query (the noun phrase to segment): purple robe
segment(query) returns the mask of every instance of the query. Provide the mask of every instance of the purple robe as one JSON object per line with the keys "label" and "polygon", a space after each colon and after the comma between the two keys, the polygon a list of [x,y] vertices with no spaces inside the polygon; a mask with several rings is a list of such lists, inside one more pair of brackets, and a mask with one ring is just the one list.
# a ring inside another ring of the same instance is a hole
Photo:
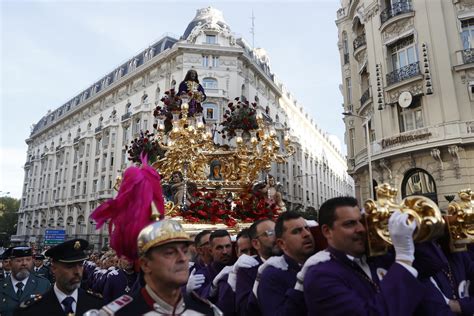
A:
{"label": "purple robe", "polygon": [[209,297],[212,282],[219,272],[226,266],[220,263],[214,262],[196,271],[195,274],[203,274],[205,277],[205,281],[199,289],[195,290],[195,291],[200,297],[208,299]]}
{"label": "purple robe", "polygon": [[255,258],[259,263],[259,265],[249,268],[240,268],[237,272],[236,286],[235,297],[235,308],[237,315],[261,315],[257,300],[253,294],[252,290],[254,282],[256,278],[258,272],[258,268],[263,262],[259,256]]}
{"label": "purple robe", "polygon": [[[334,316],[341,315],[375,315],[379,316],[390,315],[396,316],[401,315],[413,315],[418,305],[422,300],[425,293],[425,286],[404,267],[397,263],[392,263],[386,274],[382,270],[387,268],[383,260],[378,264],[377,257],[367,262],[371,270],[372,282],[362,269],[350,260],[345,253],[329,248],[331,255],[331,260],[323,262],[309,268],[306,274],[304,282],[304,295],[309,315],[323,316],[328,315]],[[383,280],[379,282],[379,275],[384,275]]]}
{"label": "purple robe", "polygon": [[129,295],[135,282],[137,277],[137,273],[127,274],[122,268],[117,270],[109,273],[107,277],[104,285],[103,296],[104,304],[108,304],[108,303],[125,294]]}
{"label": "purple robe", "polygon": [[296,282],[296,274],[300,271],[301,267],[296,261],[284,254],[284,258],[288,265],[288,270],[283,270],[270,266],[265,269],[261,275],[259,285],[257,290],[259,306],[263,316],[286,315],[305,315],[306,313],[305,304],[302,293],[299,291],[293,290]]}
{"label": "purple robe", "polygon": [[[202,93],[202,99],[200,103],[196,100],[192,98],[189,102],[188,116],[192,116],[196,113],[202,113],[203,109],[201,105],[201,102],[204,102],[206,99],[206,95],[204,90],[201,84],[198,84],[197,90]],[[189,92],[187,84],[185,81],[182,81],[179,86],[178,95],[179,97],[183,94],[187,94]]]}
{"label": "purple robe", "polygon": [[217,290],[217,296],[214,300],[216,306],[227,316],[232,316],[236,315],[235,310],[235,294],[231,287],[227,282],[228,278],[228,274],[218,281]]}

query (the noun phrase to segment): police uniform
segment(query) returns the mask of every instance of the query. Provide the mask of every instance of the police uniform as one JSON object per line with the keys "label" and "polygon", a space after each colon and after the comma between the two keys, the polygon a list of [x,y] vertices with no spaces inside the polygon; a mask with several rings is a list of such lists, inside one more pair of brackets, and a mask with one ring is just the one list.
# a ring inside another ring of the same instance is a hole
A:
{"label": "police uniform", "polygon": [[[11,275],[0,282],[0,315],[5,316],[13,315],[13,311],[19,306],[21,302],[45,293],[50,287],[49,281],[43,278],[30,273],[27,279],[21,280],[17,280]],[[31,248],[25,247],[18,247],[11,249],[9,255],[10,259],[32,256]]]}
{"label": "police uniform", "polygon": [[[10,275],[11,271],[6,271],[2,266],[2,269],[0,269],[0,281],[7,278]],[[13,247],[10,247],[5,250],[2,255],[1,258],[3,260],[9,259],[9,256]]]}
{"label": "police uniform", "polygon": [[[44,264],[39,267],[34,266],[33,268],[33,272],[38,276],[40,276],[47,279],[51,282],[50,271],[48,267],[47,268]],[[34,258],[34,260],[45,260],[45,256],[43,255],[35,255]]]}
{"label": "police uniform", "polygon": [[[223,315],[219,309],[208,301],[201,298],[195,293],[187,294],[182,294],[177,304],[172,306],[165,302],[146,284],[133,296],[124,295],[105,306],[99,311],[89,311],[86,315],[150,315]],[[178,222],[171,220],[163,220],[152,223],[141,230],[137,240],[139,255],[143,256],[151,249],[168,243],[179,242],[192,243],[191,239]]]}
{"label": "police uniform", "polygon": [[[15,312],[15,316],[34,315],[62,316],[67,315],[82,315],[88,310],[102,306],[102,300],[96,295],[79,288],[75,290],[69,295],[61,291],[55,283],[53,288],[43,295],[39,297],[35,297],[20,304],[20,308]],[[54,262],[69,263],[76,263],[84,261],[87,257],[84,251],[88,246],[88,241],[81,239],[73,239],[65,242],[49,249],[44,255],[51,257]]]}

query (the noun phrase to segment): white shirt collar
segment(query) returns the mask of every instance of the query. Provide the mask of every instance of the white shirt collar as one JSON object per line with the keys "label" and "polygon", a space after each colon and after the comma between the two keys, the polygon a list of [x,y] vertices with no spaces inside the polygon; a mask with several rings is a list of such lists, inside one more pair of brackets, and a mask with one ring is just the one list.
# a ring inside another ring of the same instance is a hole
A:
{"label": "white shirt collar", "polygon": [[175,307],[167,303],[163,300],[146,284],[145,287],[146,290],[152,299],[155,301],[154,306],[154,310],[159,313],[162,314],[167,315],[176,314],[174,315],[182,314],[185,310],[186,306],[185,306],[183,298],[181,297],[179,302],[177,303]]}
{"label": "white shirt collar", "polygon": [[38,267],[35,266],[34,268],[36,272],[37,271],[43,267],[45,265],[42,265]]}
{"label": "white shirt collar", "polygon": [[13,274],[10,273],[11,280],[12,282],[13,288],[15,292],[16,293],[18,289],[16,286],[17,283],[22,282],[23,284],[23,288],[21,289],[24,289],[28,281],[29,277],[25,278],[25,279],[20,281],[14,278]]}
{"label": "white shirt collar", "polygon": [[55,282],[54,288],[54,292],[62,308],[64,309],[64,307],[62,304],[62,302],[66,297],[71,296],[74,300],[74,302],[72,304],[72,308],[75,313],[77,304],[78,296],[78,289],[75,289],[71,295],[68,295],[63,292],[57,287],[56,283]]}

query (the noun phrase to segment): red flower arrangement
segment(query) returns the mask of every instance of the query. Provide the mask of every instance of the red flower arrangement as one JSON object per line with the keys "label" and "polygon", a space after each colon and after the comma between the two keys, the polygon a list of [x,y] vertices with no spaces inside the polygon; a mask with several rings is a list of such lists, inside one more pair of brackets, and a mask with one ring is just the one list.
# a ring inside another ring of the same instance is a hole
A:
{"label": "red flower arrangement", "polygon": [[247,101],[241,101],[238,97],[235,98],[236,104],[232,102],[228,103],[228,108],[225,112],[223,117],[224,121],[220,124],[224,127],[220,133],[224,133],[223,138],[227,137],[230,139],[237,135],[236,134],[235,131],[239,129],[243,131],[248,131],[253,130],[258,128],[256,113],[257,103],[250,103]]}
{"label": "red flower arrangement", "polygon": [[218,199],[216,193],[212,192],[198,191],[193,194],[196,200],[189,205],[188,209],[180,212],[180,215],[186,220],[192,223],[203,222],[210,222],[211,224],[222,223],[230,227],[236,226],[237,222],[234,218],[235,215],[231,208],[231,203],[227,200],[223,202]]}
{"label": "red flower arrangement", "polygon": [[171,90],[165,91],[165,95],[161,100],[164,104],[165,105],[165,109],[163,109],[167,112],[180,111],[181,109],[181,99],[176,93],[174,89],[169,89]]}
{"label": "red flower arrangement", "polygon": [[147,130],[145,132],[141,131],[139,137],[132,140],[130,146],[126,145],[125,148],[129,155],[128,160],[132,161],[136,163],[141,163],[141,159],[140,157],[142,154],[147,156],[149,164],[153,164],[159,156],[161,158],[164,154],[164,150],[160,147],[158,142],[152,138],[155,135]]}
{"label": "red flower arrangement", "polygon": [[239,198],[234,201],[235,205],[233,210],[235,214],[235,218],[243,222],[253,222],[260,219],[269,219],[276,220],[279,214],[279,208],[273,203],[271,204],[267,202],[265,195],[257,191],[253,191],[249,188],[248,190],[240,194]]}
{"label": "red flower arrangement", "polygon": [[233,199],[228,199],[222,202],[214,192],[207,192],[203,189],[194,193],[195,200],[187,209],[180,212],[180,215],[187,221],[193,223],[206,222],[210,222],[211,224],[222,223],[230,227],[234,227],[238,220],[246,223],[253,222],[260,219],[268,219],[276,220],[279,214],[279,208],[274,204],[267,203],[265,196],[259,192],[254,192],[250,189],[242,193],[237,197]]}

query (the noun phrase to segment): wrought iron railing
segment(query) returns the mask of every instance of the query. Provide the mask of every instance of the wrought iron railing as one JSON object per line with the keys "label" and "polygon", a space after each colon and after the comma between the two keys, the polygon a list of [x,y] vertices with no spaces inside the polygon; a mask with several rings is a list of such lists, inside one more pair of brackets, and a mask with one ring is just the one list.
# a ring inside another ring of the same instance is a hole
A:
{"label": "wrought iron railing", "polygon": [[398,15],[410,12],[413,12],[411,1],[404,0],[400,0],[399,2],[394,3],[390,6],[381,12],[380,16],[381,20],[381,24],[383,24],[390,19]]}
{"label": "wrought iron railing", "polygon": [[366,39],[365,34],[360,34],[362,35],[357,36],[355,40],[353,42],[354,51],[363,46],[366,45]]}
{"label": "wrought iron railing", "polygon": [[129,112],[127,112],[127,113],[121,116],[121,121],[124,121],[130,118],[131,117],[131,113]]}
{"label": "wrought iron railing", "polygon": [[101,131],[102,130],[102,126],[97,126],[99,127],[95,128],[95,133],[97,133]]}
{"label": "wrought iron railing", "polygon": [[416,63],[413,63],[398,69],[386,75],[387,83],[387,85],[391,85],[399,82],[416,76],[420,74],[419,62],[414,62]]}
{"label": "wrought iron railing", "polygon": [[473,63],[474,61],[474,49],[470,48],[471,49],[466,49],[462,51],[462,53],[463,63],[467,64],[468,63]]}
{"label": "wrought iron railing", "polygon": [[363,106],[367,101],[370,97],[370,88],[367,88],[367,89],[362,95],[360,99],[360,105]]}

